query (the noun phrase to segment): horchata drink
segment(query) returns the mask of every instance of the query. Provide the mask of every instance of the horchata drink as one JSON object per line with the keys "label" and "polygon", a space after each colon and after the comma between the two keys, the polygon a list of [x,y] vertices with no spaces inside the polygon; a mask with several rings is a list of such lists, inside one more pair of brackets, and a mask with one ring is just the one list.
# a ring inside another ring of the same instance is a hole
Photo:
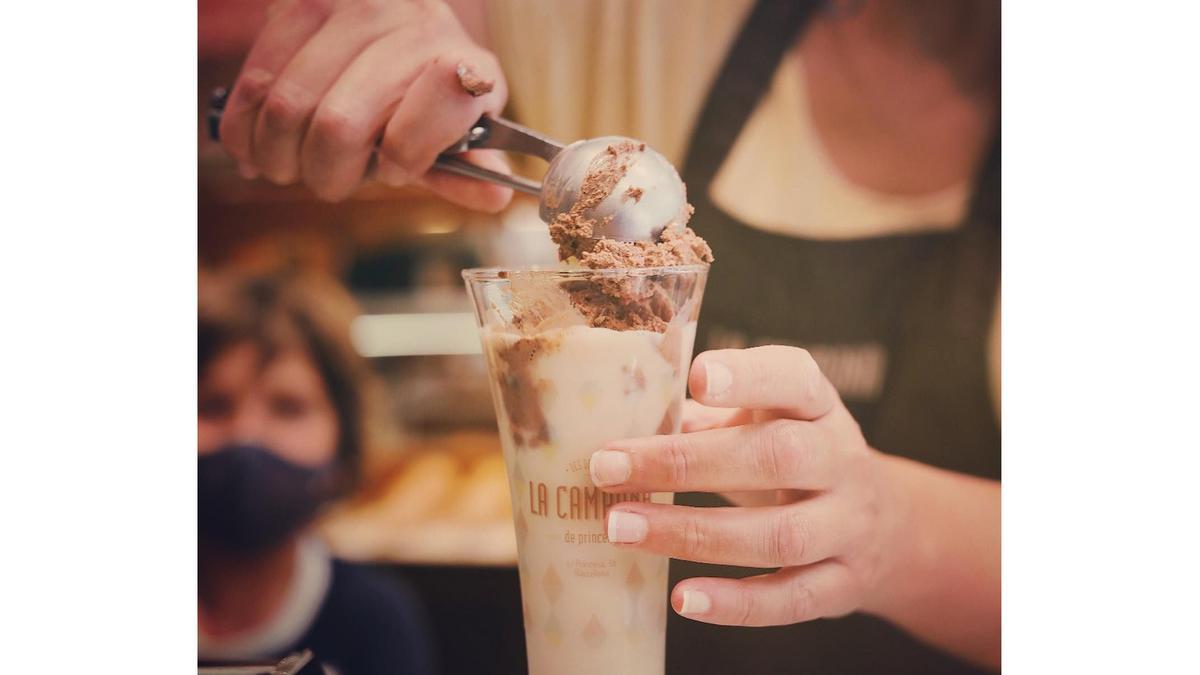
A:
{"label": "horchata drink", "polygon": [[612,504],[631,500],[670,503],[671,493],[609,494],[592,485],[589,470],[589,457],[606,443],[618,439],[678,432],[706,265],[644,269],[529,271],[470,270],[466,274],[479,318],[512,495],[530,674],[652,675],[664,672],[668,558],[610,544],[606,534],[606,515]]}

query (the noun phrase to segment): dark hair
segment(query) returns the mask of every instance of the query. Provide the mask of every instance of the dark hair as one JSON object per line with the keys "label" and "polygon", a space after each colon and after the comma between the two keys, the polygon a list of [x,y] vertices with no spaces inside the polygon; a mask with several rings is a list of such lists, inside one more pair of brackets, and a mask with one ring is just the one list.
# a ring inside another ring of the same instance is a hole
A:
{"label": "dark hair", "polygon": [[264,364],[286,349],[299,348],[309,355],[322,379],[339,421],[338,461],[344,466],[348,487],[358,479],[365,445],[366,419],[365,393],[369,372],[364,360],[352,346],[349,325],[358,312],[353,299],[336,281],[316,274],[287,273],[246,277],[231,272],[202,273],[199,278],[198,311],[198,373],[201,378],[216,357],[235,345],[250,343],[258,349]]}

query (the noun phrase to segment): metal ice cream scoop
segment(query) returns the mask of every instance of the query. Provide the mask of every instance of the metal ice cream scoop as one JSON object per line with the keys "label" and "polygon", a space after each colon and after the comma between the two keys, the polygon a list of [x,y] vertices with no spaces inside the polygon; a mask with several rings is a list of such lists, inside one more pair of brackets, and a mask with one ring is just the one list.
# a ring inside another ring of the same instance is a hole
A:
{"label": "metal ice cream scoop", "polygon": [[[568,213],[577,203],[583,182],[594,162],[609,146],[627,141],[642,146],[637,140],[613,136],[577,141],[566,146],[537,132],[504,119],[485,115],[479,119],[463,137],[439,156],[434,166],[438,169],[504,186],[539,197],[539,216],[549,224],[561,213]],[[646,146],[627,158],[625,173],[606,198],[591,208],[583,209],[580,215],[594,222],[593,232],[596,237],[628,241],[657,241],[666,224],[679,219],[686,204],[685,188],[675,168],[658,151]],[[469,149],[503,150],[540,157],[550,163],[542,183],[517,176],[490,171],[454,156]],[[215,140],[219,140],[219,127],[227,96],[224,88],[213,92],[208,116],[209,134]]]}
{"label": "metal ice cream scoop", "polygon": [[605,198],[593,207],[583,209],[581,215],[593,222],[593,232],[596,237],[628,241],[657,241],[665,226],[672,221],[681,222],[682,212],[686,205],[685,187],[673,165],[661,154],[636,140],[617,136],[608,136],[574,142],[564,148],[552,160],[543,181],[539,198],[541,220],[552,222],[558,214],[570,212],[577,204],[585,178],[610,146],[631,142],[641,150],[627,154],[624,174]]}

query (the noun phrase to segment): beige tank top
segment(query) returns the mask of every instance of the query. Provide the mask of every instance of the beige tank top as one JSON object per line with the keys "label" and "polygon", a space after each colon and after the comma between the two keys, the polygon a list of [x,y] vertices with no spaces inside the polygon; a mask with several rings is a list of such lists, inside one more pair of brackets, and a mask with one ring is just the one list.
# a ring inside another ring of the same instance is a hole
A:
{"label": "beige tank top", "polygon": [[[677,165],[681,164],[702,103],[732,41],[753,4],[753,0],[621,0],[494,0],[487,4],[487,32],[509,80],[511,113],[522,122],[564,140],[616,134],[645,139]],[[751,226],[776,233],[826,239],[847,239],[954,228],[964,216],[971,190],[968,181],[929,195],[888,195],[851,183],[830,160],[811,121],[800,51],[794,47],[777,70],[770,90],[751,116],[709,190],[714,204]]]}

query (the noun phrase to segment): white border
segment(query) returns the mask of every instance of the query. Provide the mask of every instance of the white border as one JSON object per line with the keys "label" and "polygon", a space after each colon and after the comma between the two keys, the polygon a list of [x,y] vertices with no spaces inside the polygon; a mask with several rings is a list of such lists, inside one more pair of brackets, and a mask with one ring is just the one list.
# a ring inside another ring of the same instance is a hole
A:
{"label": "white border", "polygon": [[0,591],[4,668],[16,672],[188,672],[195,667],[195,331],[197,86],[196,81],[196,6],[185,2],[11,2],[0,21],[0,70],[5,91],[0,113],[0,234],[0,336],[1,449],[0,500],[4,551]]}
{"label": "white border", "polygon": [[[1005,661],[1011,672],[1186,672],[1194,670],[1200,561],[1196,548],[1198,459],[1198,250],[1200,174],[1197,8],[1191,3],[1041,3],[1010,0],[1004,4],[1004,339]],[[0,62],[4,77],[0,284],[4,311],[0,373],[5,465],[0,480],[5,555],[0,617],[4,622],[6,668],[25,673],[72,661],[90,672],[188,672],[195,659],[194,426],[196,105],[195,8],[187,3],[16,3],[0,23]]]}
{"label": "white border", "polygon": [[1200,467],[1195,421],[1199,413],[1200,335],[1197,330],[1200,164],[1197,9],[1193,3],[1044,3],[1010,0],[1004,4],[1003,182],[1004,632],[1004,666],[1017,673],[1194,673],[1200,664],[1194,648],[1200,600],[1197,485]]}

